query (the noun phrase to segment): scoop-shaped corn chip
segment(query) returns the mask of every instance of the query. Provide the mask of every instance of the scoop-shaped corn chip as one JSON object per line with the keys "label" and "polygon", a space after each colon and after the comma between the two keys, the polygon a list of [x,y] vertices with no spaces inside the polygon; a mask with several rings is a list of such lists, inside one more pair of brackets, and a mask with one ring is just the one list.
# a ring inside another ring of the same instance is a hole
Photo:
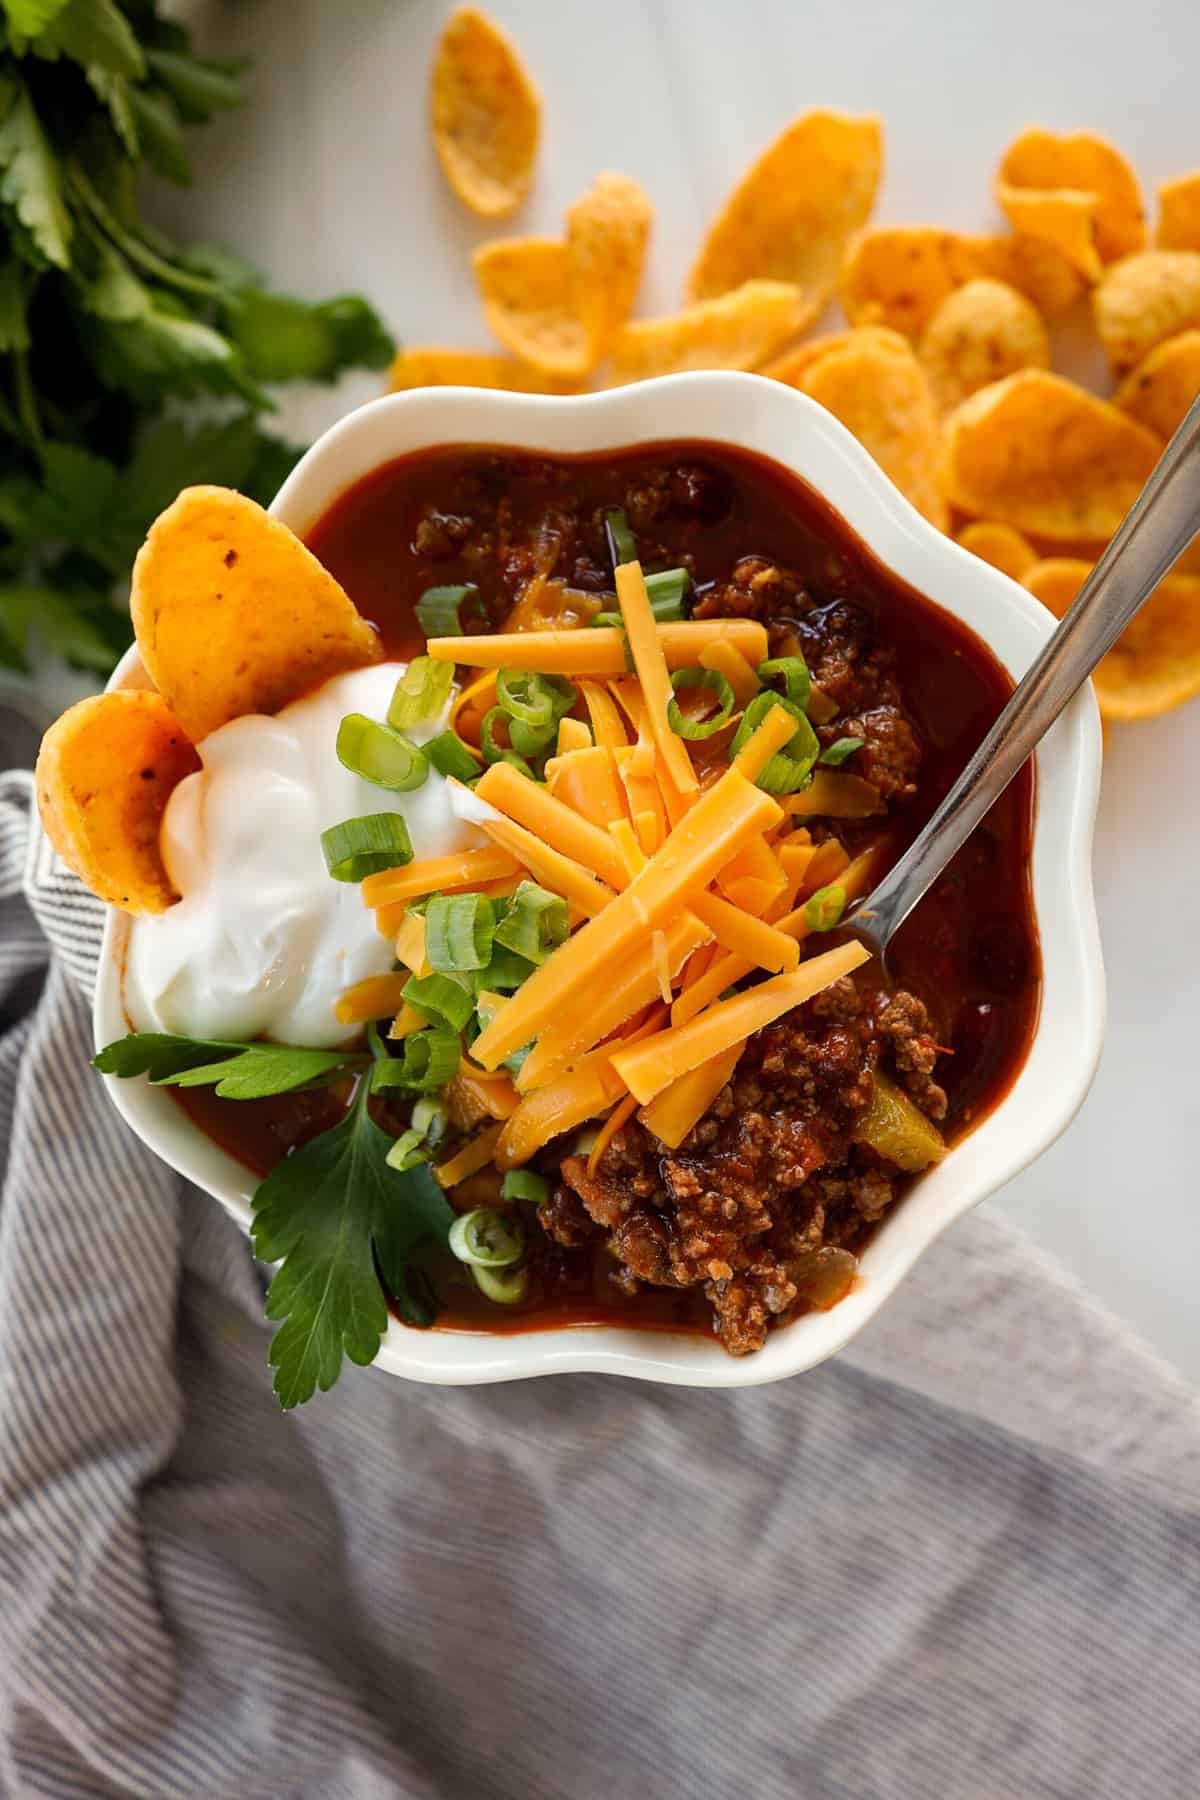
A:
{"label": "scoop-shaped corn chip", "polygon": [[495,219],[513,213],[530,187],[539,134],[540,104],[538,93],[514,45],[493,21],[475,7],[461,7],[451,16],[440,40],[432,72],[431,107],[434,142],[445,177],[456,195],[477,214]]}
{"label": "scoop-shaped corn chip", "polygon": [[1109,262],[1143,249],[1146,242],[1145,217],[1138,181],[1127,159],[1106,138],[1088,131],[1057,134],[1035,127],[1023,131],[1004,153],[998,173],[998,183],[1011,187],[1042,191],[1071,190],[1090,196],[1094,202],[1094,244],[1101,261]]}
{"label": "scoop-shaped corn chip", "polygon": [[985,278],[967,282],[940,303],[921,336],[917,355],[928,377],[936,405],[948,411],[991,382],[1027,367],[1048,368],[1050,363],[1050,343],[1044,320],[1029,300],[1010,285]]}
{"label": "scoop-shaped corn chip", "polygon": [[474,252],[473,263],[486,321],[495,336],[517,357],[550,375],[581,379],[589,366],[588,343],[582,323],[575,309],[574,271],[571,253],[565,241],[527,236],[484,243]]}
{"label": "scoop-shaped corn chip", "polygon": [[992,521],[977,521],[966,526],[958,533],[957,541],[961,546],[1015,580],[1021,581],[1026,573],[1039,562],[1039,553],[1024,535],[1011,526]]}
{"label": "scoop-shaped corn chip", "polygon": [[1096,243],[1097,195],[1074,189],[1042,189],[1022,187],[999,180],[995,188],[996,199],[1017,234],[1047,245],[1058,252],[1090,284],[1100,279],[1103,265]]}
{"label": "scoop-shaped corn chip", "polygon": [[44,735],[34,778],[43,825],[58,854],[96,896],[131,913],[161,912],[177,898],[160,854],[159,833],[165,805],[179,780],[200,768],[200,759],[180,723],[159,693],[125,688],[83,700],[66,711]]}
{"label": "scoop-shaped corn chip", "polygon": [[949,501],[971,516],[1005,523],[1053,543],[1107,539],[1117,529],[1158,459],[1161,447],[1155,437],[1110,404],[1049,371],[1031,370],[1015,374],[976,393],[947,418],[941,483]]}
{"label": "scoop-shaped corn chip", "polygon": [[1200,169],[1163,185],[1158,190],[1160,214],[1156,238],[1157,247],[1167,249],[1200,251]]}
{"label": "scoop-shaped corn chip", "polygon": [[843,309],[853,325],[883,325],[913,338],[919,335],[938,306],[969,275],[962,272],[960,240],[954,233],[927,226],[881,228],[862,233],[849,247],[840,275],[838,290]]}
{"label": "scoop-shaped corn chip", "polygon": [[857,327],[850,330],[824,334],[806,341],[762,368],[762,374],[790,385],[799,386],[806,371],[831,352],[845,348],[851,344],[872,339],[904,350],[908,342],[898,333],[884,327]]}
{"label": "scoop-shaped corn chip", "polygon": [[621,332],[613,350],[613,382],[619,384],[654,376],[697,369],[756,369],[802,329],[808,317],[808,305],[799,287],[777,281],[755,280],[715,299],[700,302],[672,316],[634,321]]}
{"label": "scoop-shaped corn chip", "polygon": [[231,490],[215,487],[187,488],[154,523],[136,560],[132,577],[131,614],[143,665],[189,737],[196,743],[230,719],[249,713],[273,713],[333,675],[379,660],[380,640],[337,583],[291,531],[250,500]]}
{"label": "scoop-shaped corn chip", "polygon": [[936,412],[925,375],[908,344],[882,341],[882,333],[862,333],[845,347],[830,352],[810,367],[798,384],[801,390],[833,413],[862,444],[905,496],[932,522],[944,530],[947,522],[945,502],[937,486],[939,434]]}
{"label": "scoop-shaped corn chip", "polygon": [[1075,305],[1086,290],[1085,280],[1059,250],[1034,238],[1002,234],[961,239],[958,258],[963,269],[970,271],[962,278],[987,277],[1006,282],[1027,296],[1046,319],[1056,319]]}
{"label": "scoop-shaped corn chip", "polygon": [[1126,379],[1114,397],[1114,403],[1165,441],[1174,433],[1192,403],[1200,393],[1200,329],[1193,329],[1168,339],[1151,351]]}
{"label": "scoop-shaped corn chip", "polygon": [[[1164,579],[1095,671],[1093,679],[1101,711],[1106,720],[1126,721],[1159,716],[1200,693],[1200,578],[1171,574]],[[1058,617],[1062,617],[1078,593],[1092,566],[1088,562],[1065,558],[1040,561],[1023,577],[1024,585]]]}
{"label": "scoop-shaped corn chip", "polygon": [[1155,346],[1178,333],[1200,325],[1200,252],[1157,250],[1130,257],[1111,268],[1092,296],[1096,326],[1115,374],[1123,375],[1140,362]]}
{"label": "scoop-shaped corn chip", "polygon": [[818,110],[797,118],[778,136],[745,174],[710,228],[690,276],[687,295],[694,301],[712,298],[757,278],[792,283],[803,291],[810,319],[815,318],[832,293],[846,244],[870,217],[882,169],[882,131],[879,119]]}
{"label": "scoop-shaped corn chip", "polygon": [[571,258],[575,311],[581,323],[586,344],[588,367],[593,367],[609,354],[616,337],[632,311],[640,281],[653,215],[651,202],[639,184],[628,176],[604,172],[567,214],[567,243]]}
{"label": "scoop-shaped corn chip", "polygon": [[399,352],[391,367],[389,385],[392,391],[438,386],[461,386],[529,393],[561,394],[574,391],[577,384],[568,379],[551,376],[518,359],[488,352],[474,351],[434,345],[406,346]]}

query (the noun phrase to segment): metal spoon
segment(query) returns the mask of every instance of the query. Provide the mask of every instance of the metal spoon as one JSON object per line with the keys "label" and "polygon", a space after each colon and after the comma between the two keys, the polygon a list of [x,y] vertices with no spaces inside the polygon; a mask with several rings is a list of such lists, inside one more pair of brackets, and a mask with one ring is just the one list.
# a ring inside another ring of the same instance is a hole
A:
{"label": "metal spoon", "polygon": [[1200,397],[1192,405],[1131,510],[1061,622],[1027,672],[993,726],[932,818],[883,880],[842,925],[883,962],[891,938],[1026,761],[1055,720],[1200,529]]}

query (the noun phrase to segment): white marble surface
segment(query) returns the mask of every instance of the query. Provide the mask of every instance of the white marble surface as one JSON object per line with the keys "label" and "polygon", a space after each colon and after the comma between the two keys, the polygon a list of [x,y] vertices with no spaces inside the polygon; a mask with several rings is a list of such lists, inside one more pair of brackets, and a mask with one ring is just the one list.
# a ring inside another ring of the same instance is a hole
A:
{"label": "white marble surface", "polygon": [[[557,231],[564,206],[605,166],[630,171],[648,187],[659,209],[646,309],[673,306],[705,221],[750,156],[793,114],[815,104],[878,110],[886,118],[888,171],[879,217],[983,228],[993,219],[988,182],[1000,149],[1024,122],[1102,128],[1132,153],[1148,186],[1200,163],[1196,84],[1200,63],[1200,9],[1193,0],[1076,0],[940,1],[644,0],[495,0],[492,10],[521,41],[545,95],[545,134],[536,191],[515,229]],[[1166,719],[1112,734],[1095,849],[1097,888],[1110,984],[1109,1045],[1091,1098],[1060,1144],[1006,1191],[1000,1204],[1163,1355],[1200,1376],[1200,1068],[1194,1045],[1200,1010],[1200,704]],[[447,6],[422,0],[265,0],[254,8],[214,2],[190,8],[214,54],[254,53],[253,106],[195,142],[204,182],[170,208],[194,232],[225,238],[299,293],[364,289],[403,336],[484,345],[466,255],[488,232],[462,210],[441,184],[426,134],[425,95],[430,49]],[[298,400],[288,413],[297,430],[316,431],[348,401],[372,392],[370,380]]]}

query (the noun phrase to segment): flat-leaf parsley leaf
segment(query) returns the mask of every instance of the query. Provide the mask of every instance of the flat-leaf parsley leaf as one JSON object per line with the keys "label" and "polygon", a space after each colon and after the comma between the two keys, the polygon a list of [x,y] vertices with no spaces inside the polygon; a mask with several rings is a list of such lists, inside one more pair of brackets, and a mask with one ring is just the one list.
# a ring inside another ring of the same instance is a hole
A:
{"label": "flat-leaf parsley leaf", "polygon": [[446,1240],[454,1215],[425,1164],[401,1173],[388,1167],[386,1158],[394,1140],[369,1117],[369,1083],[363,1080],[348,1117],[283,1160],[260,1185],[254,1197],[252,1230],[255,1252],[262,1260],[281,1263],[266,1296],[267,1317],[282,1321],[270,1347],[275,1391],[285,1410],[309,1399],[317,1388],[325,1391],[337,1380],[344,1355],[362,1366],[374,1361],[387,1323],[387,1307],[375,1256],[404,1315],[417,1325],[432,1322],[432,1309],[413,1293],[407,1267],[413,1251],[424,1239]]}
{"label": "flat-leaf parsley leaf", "polygon": [[134,1033],[105,1047],[92,1061],[100,1073],[124,1077],[147,1074],[154,1083],[187,1087],[213,1085],[221,1098],[254,1099],[294,1091],[339,1072],[362,1067],[368,1059],[364,1053],[291,1047],[265,1043],[241,1043],[199,1040],[158,1033]]}
{"label": "flat-leaf parsley leaf", "polygon": [[396,1140],[376,1124],[369,1111],[372,1083],[364,1077],[370,1060],[391,1060],[374,1032],[369,1053],[194,1039],[162,1033],[133,1033],[106,1046],[93,1060],[100,1073],[126,1078],[145,1074],[156,1083],[188,1087],[212,1085],[220,1097],[245,1100],[283,1093],[353,1072],[360,1076],[351,1109],[338,1124],[298,1147],[272,1170],[254,1194],[252,1233],[257,1256],[281,1264],[267,1292],[266,1316],[282,1321],[270,1348],[275,1390],[284,1409],[297,1405],[336,1382],[344,1355],[361,1365],[373,1361],[388,1321],[384,1283],[407,1322],[424,1327],[436,1314],[424,1276],[411,1268],[414,1253],[427,1242],[445,1244],[455,1215],[426,1163],[399,1171],[386,1161]]}

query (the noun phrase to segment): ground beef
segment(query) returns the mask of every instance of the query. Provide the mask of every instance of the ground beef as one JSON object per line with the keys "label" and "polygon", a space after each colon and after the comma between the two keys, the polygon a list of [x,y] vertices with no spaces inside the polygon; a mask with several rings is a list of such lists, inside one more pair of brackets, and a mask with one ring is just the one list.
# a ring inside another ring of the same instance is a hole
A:
{"label": "ground beef", "polygon": [[941,1051],[932,1032],[927,1008],[911,994],[899,992],[886,1000],[877,1015],[877,1027],[890,1046],[891,1056],[902,1083],[920,1107],[933,1119],[940,1120],[946,1116],[947,1100],[946,1091],[932,1079],[932,1072]]}
{"label": "ground beef", "polygon": [[727,1351],[739,1355],[761,1347],[770,1323],[801,1303],[828,1304],[830,1294],[842,1295],[853,1274],[852,1248],[897,1199],[899,1176],[853,1137],[871,1096],[871,1071],[882,1062],[932,1117],[943,1117],[947,1100],[930,1075],[938,1053],[924,1005],[913,994],[890,992],[845,979],[750,1039],[732,1080],[676,1151],[669,1150],[634,1120],[617,1134],[591,1175],[582,1156],[563,1160],[560,1184],[544,1212],[545,1226],[560,1243],[583,1242],[583,1217],[605,1234],[623,1292],[641,1286],[702,1288],[713,1309],[714,1330]]}
{"label": "ground beef", "polygon": [[[814,681],[845,715],[853,716],[881,706],[899,707],[901,698],[894,674],[894,656],[889,648],[879,643],[871,616],[862,608],[851,603],[841,602],[817,610],[799,622],[798,633]],[[846,735],[844,727],[839,724],[839,735]]]}
{"label": "ground beef", "polygon": [[698,600],[692,614],[697,619],[727,617],[753,618],[761,621],[781,617],[790,619],[810,609],[811,601],[800,577],[762,557],[747,556],[737,562],[729,580],[713,583]]}
{"label": "ground beef", "polygon": [[864,740],[847,767],[877,788],[883,800],[910,798],[917,790],[917,777],[922,755],[921,743],[909,719],[897,705],[887,703],[847,717],[840,716],[834,725],[823,728],[819,735],[827,743],[843,737],[855,737]]}
{"label": "ground beef", "polygon": [[414,549],[417,554],[434,562],[454,557],[473,530],[473,522],[469,517],[443,512],[431,506],[417,523],[414,540]]}

